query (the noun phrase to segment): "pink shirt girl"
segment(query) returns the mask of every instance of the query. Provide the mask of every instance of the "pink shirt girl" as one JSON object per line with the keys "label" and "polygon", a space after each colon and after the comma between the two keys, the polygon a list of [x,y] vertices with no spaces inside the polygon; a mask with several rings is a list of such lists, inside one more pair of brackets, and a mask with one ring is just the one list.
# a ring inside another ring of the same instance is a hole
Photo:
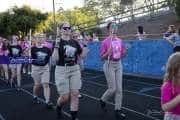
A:
{"label": "pink shirt girl", "polygon": [[112,52],[110,58],[110,60],[118,60],[122,57],[125,52],[125,48],[121,39],[117,37],[111,38],[112,37],[108,37],[104,39],[101,45],[100,54],[101,56],[107,52],[110,47],[111,44],[112,46]]}
{"label": "pink shirt girl", "polygon": [[1,41],[0,46],[0,55],[3,56],[7,56],[8,54],[8,50],[3,50],[3,43]]}
{"label": "pink shirt girl", "polygon": [[[180,86],[176,86],[174,87],[172,83],[173,82],[169,80],[169,81],[166,82],[162,85],[161,90],[161,104],[164,104],[168,102],[174,98],[179,94],[180,94]],[[178,105],[174,108],[169,111],[167,112],[169,112],[176,115],[180,115],[180,104]]]}
{"label": "pink shirt girl", "polygon": [[29,48],[30,46],[28,42],[29,41],[22,41],[21,44],[22,49],[24,50]]}
{"label": "pink shirt girl", "polygon": [[23,51],[23,55],[26,56],[28,56],[29,55],[30,45],[28,41],[22,40],[24,41],[19,41],[19,45],[20,45]]}

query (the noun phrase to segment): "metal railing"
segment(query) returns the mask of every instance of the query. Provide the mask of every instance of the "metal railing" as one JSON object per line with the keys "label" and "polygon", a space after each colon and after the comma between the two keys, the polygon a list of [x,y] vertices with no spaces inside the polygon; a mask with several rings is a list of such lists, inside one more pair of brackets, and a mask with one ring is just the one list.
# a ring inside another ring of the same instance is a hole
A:
{"label": "metal railing", "polygon": [[[113,20],[117,21],[118,22],[122,22],[120,23],[126,22],[131,20],[135,20],[139,18],[146,17],[144,16],[149,16],[149,18],[151,18],[155,17],[159,15],[164,15],[162,14],[172,12],[172,7],[170,10],[170,7],[167,1],[165,0],[157,3],[156,3],[148,5],[145,5],[145,6],[133,9],[129,9],[123,12],[120,12],[116,14],[105,17],[100,19],[100,21],[98,25],[92,25],[85,28],[86,29],[88,29],[96,27],[103,27],[108,21]],[[78,26],[82,25],[82,24],[86,24],[87,22],[85,23],[83,23],[79,25]],[[93,22],[91,21],[90,21],[89,22]]]}

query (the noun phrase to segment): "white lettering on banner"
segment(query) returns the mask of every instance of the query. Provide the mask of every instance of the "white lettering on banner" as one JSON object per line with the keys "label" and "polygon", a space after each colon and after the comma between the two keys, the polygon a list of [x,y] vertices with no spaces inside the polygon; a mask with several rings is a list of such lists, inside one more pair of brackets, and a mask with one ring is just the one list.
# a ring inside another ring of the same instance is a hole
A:
{"label": "white lettering on banner", "polygon": [[33,59],[26,57],[21,57],[15,58],[11,57],[9,58],[10,62],[9,64],[19,64],[28,63],[32,63],[33,60],[36,60],[34,59]]}

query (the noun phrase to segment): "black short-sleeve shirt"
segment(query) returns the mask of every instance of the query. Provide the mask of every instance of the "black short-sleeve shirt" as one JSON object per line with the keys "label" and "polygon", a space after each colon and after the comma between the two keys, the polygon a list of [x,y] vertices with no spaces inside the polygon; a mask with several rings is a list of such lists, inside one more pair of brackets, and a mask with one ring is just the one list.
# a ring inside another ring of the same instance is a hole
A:
{"label": "black short-sleeve shirt", "polygon": [[57,65],[64,66],[67,64],[67,65],[70,64],[77,64],[77,60],[79,55],[81,54],[82,50],[78,42],[73,40],[67,40],[69,41],[61,39],[59,43],[58,49],[59,59],[57,63]]}
{"label": "black short-sleeve shirt", "polygon": [[22,47],[19,45],[11,45],[8,47],[9,53],[9,57],[20,57],[22,54]]}
{"label": "black short-sleeve shirt", "polygon": [[51,50],[49,48],[45,47],[40,47],[40,48],[35,46],[31,48],[31,52],[32,64],[38,66],[45,66],[49,61],[51,54]]}

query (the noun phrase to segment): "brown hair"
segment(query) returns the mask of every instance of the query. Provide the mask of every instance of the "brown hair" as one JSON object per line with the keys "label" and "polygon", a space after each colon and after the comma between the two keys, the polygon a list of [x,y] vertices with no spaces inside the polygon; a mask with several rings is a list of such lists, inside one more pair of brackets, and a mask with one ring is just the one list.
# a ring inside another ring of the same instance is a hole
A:
{"label": "brown hair", "polygon": [[109,22],[107,25],[107,30],[109,30],[111,25],[113,22]]}
{"label": "brown hair", "polygon": [[172,30],[171,33],[175,33],[176,31],[175,26],[173,25],[169,25],[169,28]]}
{"label": "brown hair", "polygon": [[166,65],[166,72],[164,78],[164,82],[169,81],[167,80],[171,80],[174,87],[177,83],[177,77],[176,77],[180,69],[180,53],[176,52],[177,53],[174,53],[170,56]]}

